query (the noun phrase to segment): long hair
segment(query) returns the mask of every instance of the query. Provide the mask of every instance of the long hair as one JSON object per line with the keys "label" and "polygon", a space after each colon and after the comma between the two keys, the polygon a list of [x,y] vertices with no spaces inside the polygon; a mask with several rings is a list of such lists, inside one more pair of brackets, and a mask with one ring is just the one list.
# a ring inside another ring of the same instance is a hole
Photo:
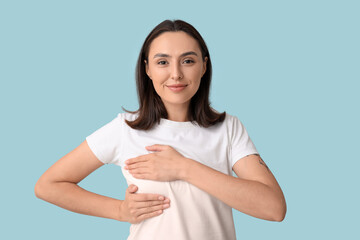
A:
{"label": "long hair", "polygon": [[154,39],[164,32],[175,32],[182,31],[188,34],[196,40],[200,46],[203,62],[207,56],[207,65],[205,73],[201,79],[199,88],[195,95],[191,99],[189,108],[188,117],[190,121],[194,122],[203,127],[209,127],[225,119],[225,112],[219,113],[210,107],[209,96],[212,73],[212,67],[209,52],[205,42],[198,31],[193,26],[186,22],[181,20],[165,20],[155,27],[146,38],[141,49],[137,62],[136,71],[136,80],[139,108],[137,111],[129,111],[123,108],[126,112],[139,114],[134,121],[125,121],[132,129],[148,130],[152,128],[156,123],[160,123],[161,118],[167,118],[168,116],[166,109],[161,99],[156,92],[150,79],[146,73],[145,59],[147,63],[150,45]]}

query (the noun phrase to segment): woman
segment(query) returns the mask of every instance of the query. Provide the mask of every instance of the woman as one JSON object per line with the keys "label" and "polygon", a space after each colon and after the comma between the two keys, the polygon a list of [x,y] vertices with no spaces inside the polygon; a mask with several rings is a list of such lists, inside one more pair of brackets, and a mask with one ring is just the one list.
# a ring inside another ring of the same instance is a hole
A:
{"label": "woman", "polygon": [[[282,191],[272,173],[261,158],[241,122],[235,117],[228,114],[215,112],[209,105],[209,93],[211,78],[211,59],[204,40],[193,26],[180,20],[173,21],[167,20],[155,27],[145,40],[138,59],[136,74],[139,103],[139,111],[122,113],[110,122],[87,137],[85,141],[49,168],[41,177],[35,187],[36,196],[47,201],[74,212],[124,221],[132,223],[129,239],[198,239],[236,239],[232,213],[232,208],[258,218],[274,221],[283,221],[286,211],[286,204]],[[107,162],[120,166],[129,186],[123,201],[95,194],[81,188],[76,184],[98,168]],[[232,177],[232,171],[236,173],[237,177]]]}

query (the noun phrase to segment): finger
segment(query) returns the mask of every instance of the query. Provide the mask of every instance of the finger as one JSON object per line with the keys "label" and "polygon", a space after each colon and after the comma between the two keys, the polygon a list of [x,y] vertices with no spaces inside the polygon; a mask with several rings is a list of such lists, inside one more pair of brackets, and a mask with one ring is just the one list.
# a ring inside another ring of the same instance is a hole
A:
{"label": "finger", "polygon": [[149,151],[162,151],[166,150],[169,146],[168,145],[154,144],[155,145],[147,146],[146,145],[146,149]]}
{"label": "finger", "polygon": [[138,163],[134,163],[129,165],[125,165],[125,169],[127,170],[130,170],[138,168],[146,168],[147,166],[146,162],[136,162]]}
{"label": "finger", "polygon": [[149,155],[148,157],[149,154],[145,154],[147,155],[141,155],[137,157],[133,158],[131,158],[125,161],[125,164],[130,165],[135,163],[147,161],[149,159]]}
{"label": "finger", "polygon": [[127,191],[131,194],[135,193],[138,189],[138,187],[136,185],[132,184],[128,186],[130,187],[127,188]]}
{"label": "finger", "polygon": [[137,217],[144,214],[155,212],[157,211],[166,209],[170,207],[170,204],[166,203],[167,204],[163,204],[155,206],[142,208],[136,210],[136,215]]}
{"label": "finger", "polygon": [[145,168],[141,167],[143,168],[138,168],[130,169],[129,172],[131,175],[138,174],[149,174],[150,172],[149,168]]}
{"label": "finger", "polygon": [[133,195],[133,200],[137,202],[154,201],[158,200],[162,201],[166,199],[164,196],[156,194],[149,194],[146,193],[142,194],[137,194]]}
{"label": "finger", "polygon": [[137,222],[140,222],[150,218],[158,216],[162,214],[163,212],[163,210],[160,210],[150,213],[143,214],[137,217]]}
{"label": "finger", "polygon": [[[163,206],[167,204],[169,205],[170,203],[169,199],[166,199],[163,201],[158,200],[154,201],[137,202],[134,205],[134,207],[140,209],[144,208],[148,208],[156,206],[161,206],[165,207]],[[164,206],[167,207],[169,206]]]}
{"label": "finger", "polygon": [[135,210],[134,213],[137,218],[142,216],[143,215],[150,214],[156,212],[161,212],[166,209],[170,207],[170,204],[168,203],[164,204],[158,205],[157,206],[147,207]]}

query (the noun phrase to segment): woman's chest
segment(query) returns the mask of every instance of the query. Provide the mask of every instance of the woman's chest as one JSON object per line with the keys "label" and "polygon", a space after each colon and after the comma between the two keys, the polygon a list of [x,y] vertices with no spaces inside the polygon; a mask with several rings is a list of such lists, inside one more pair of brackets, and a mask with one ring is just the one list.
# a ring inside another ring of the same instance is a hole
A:
{"label": "woman's chest", "polygon": [[215,134],[212,132],[200,133],[196,131],[174,131],[172,128],[172,131],[163,131],[159,132],[155,131],[151,132],[141,131],[132,131],[128,132],[123,140],[121,151],[120,151],[117,165],[124,167],[124,162],[129,159],[142,155],[150,154],[151,152],[146,150],[145,146],[150,146],[155,144],[168,145],[172,147],[186,158],[192,159],[226,174],[231,174],[231,166],[228,160],[229,148],[226,136]]}

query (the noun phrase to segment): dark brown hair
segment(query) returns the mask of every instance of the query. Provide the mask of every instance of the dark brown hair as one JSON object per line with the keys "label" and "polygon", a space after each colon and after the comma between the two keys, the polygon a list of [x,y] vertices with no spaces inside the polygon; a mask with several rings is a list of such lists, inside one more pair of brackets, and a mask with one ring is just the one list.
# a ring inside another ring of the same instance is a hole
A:
{"label": "dark brown hair", "polygon": [[166,109],[161,99],[156,92],[150,79],[146,73],[145,59],[148,63],[148,57],[150,45],[154,39],[164,32],[173,32],[182,31],[188,34],[198,42],[201,50],[203,61],[207,56],[207,64],[206,71],[201,80],[199,88],[195,95],[192,98],[189,107],[188,119],[193,122],[197,122],[201,127],[209,127],[225,119],[225,112],[219,113],[210,107],[209,96],[212,73],[212,68],[210,56],[205,42],[197,30],[190,24],[181,20],[165,20],[155,27],[146,38],[140,52],[137,63],[136,70],[136,81],[139,104],[139,109],[136,111],[128,111],[123,108],[126,112],[133,113],[138,113],[138,117],[133,121],[126,120],[127,124],[134,129],[147,130],[152,128],[155,123],[160,123],[161,118],[167,118],[168,116]]}

